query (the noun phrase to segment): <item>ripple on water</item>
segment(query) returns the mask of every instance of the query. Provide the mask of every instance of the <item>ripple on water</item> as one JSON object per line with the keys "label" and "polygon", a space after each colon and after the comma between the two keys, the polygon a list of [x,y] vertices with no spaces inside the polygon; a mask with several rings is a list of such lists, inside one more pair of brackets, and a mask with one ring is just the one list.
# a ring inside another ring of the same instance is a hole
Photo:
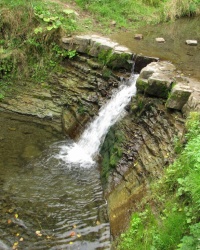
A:
{"label": "ripple on water", "polygon": [[[4,213],[4,220],[12,219],[12,226],[0,229],[1,238],[10,248],[17,240],[19,243],[19,249],[35,249],[82,249],[92,250],[97,249],[110,249],[110,230],[106,210],[106,203],[103,196],[98,168],[95,164],[90,169],[78,167],[72,167],[52,156],[57,154],[63,144],[64,143],[56,143],[48,150],[46,150],[40,158],[31,162],[21,171],[17,174],[12,174],[5,180],[2,191],[9,195],[10,202],[6,204],[7,211],[11,208],[10,213]],[[18,213],[18,218],[13,219],[14,215]],[[40,231],[41,235],[37,235],[35,231]],[[20,236],[24,241],[19,241]]]}

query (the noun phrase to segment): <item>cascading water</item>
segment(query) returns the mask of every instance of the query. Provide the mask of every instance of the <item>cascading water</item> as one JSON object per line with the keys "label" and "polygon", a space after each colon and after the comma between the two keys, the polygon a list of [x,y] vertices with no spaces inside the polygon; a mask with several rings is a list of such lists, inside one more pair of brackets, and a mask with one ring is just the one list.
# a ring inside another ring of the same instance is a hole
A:
{"label": "cascading water", "polygon": [[103,142],[106,135],[110,127],[118,120],[122,117],[124,113],[124,109],[129,102],[131,98],[136,92],[136,81],[139,75],[132,75],[128,81],[122,81],[120,86],[116,93],[114,93],[110,101],[100,109],[99,115],[94,120],[86,129],[82,135],[77,143],[73,143],[70,145],[65,145],[61,147],[61,150],[57,158],[61,159],[67,163],[70,164],[80,165],[82,167],[89,167],[95,163],[94,159],[97,155],[100,147]]}

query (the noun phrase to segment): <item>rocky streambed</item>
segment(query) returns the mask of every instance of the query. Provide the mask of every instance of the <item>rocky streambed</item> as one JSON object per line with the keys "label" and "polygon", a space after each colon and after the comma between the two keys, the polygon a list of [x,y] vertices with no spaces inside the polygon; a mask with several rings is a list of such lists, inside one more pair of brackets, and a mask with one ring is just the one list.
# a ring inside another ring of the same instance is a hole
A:
{"label": "rocky streambed", "polygon": [[108,210],[112,236],[116,236],[126,227],[130,215],[142,198],[148,191],[148,186],[152,179],[159,178],[162,174],[163,169],[173,160],[173,154],[174,138],[181,138],[184,131],[184,118],[193,110],[200,111],[200,103],[199,81],[181,76],[173,64],[151,57],[136,54],[128,49],[106,38],[95,36],[78,36],[62,39],[64,48],[68,50],[77,50],[78,56],[72,60],[63,61],[63,72],[55,74],[50,81],[36,86],[31,83],[23,82],[10,92],[6,96],[0,103],[1,112],[9,112],[13,114],[21,114],[23,118],[30,117],[34,123],[46,125],[59,132],[63,131],[67,137],[78,138],[85,126],[97,113],[100,108],[111,96],[113,89],[117,88],[122,78],[129,78],[134,64],[140,75],[137,81],[137,96],[133,98],[127,109],[127,114],[122,120],[112,127],[106,138],[101,151],[101,173],[105,189],[105,196],[108,202]]}

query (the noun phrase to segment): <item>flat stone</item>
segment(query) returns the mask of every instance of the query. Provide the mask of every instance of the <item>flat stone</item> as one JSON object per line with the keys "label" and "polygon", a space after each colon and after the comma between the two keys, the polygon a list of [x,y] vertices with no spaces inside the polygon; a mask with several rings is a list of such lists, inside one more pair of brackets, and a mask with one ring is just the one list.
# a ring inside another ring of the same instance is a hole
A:
{"label": "flat stone", "polygon": [[192,46],[197,46],[198,43],[197,40],[186,40],[186,44]]}
{"label": "flat stone", "polygon": [[165,43],[165,39],[160,37],[155,39],[157,41],[155,42],[161,43]]}
{"label": "flat stone", "polygon": [[160,62],[153,62],[149,64],[144,68],[142,69],[139,77],[137,80],[136,87],[137,85],[137,91],[140,92],[145,93],[149,95],[163,98],[167,98],[168,96],[169,91],[171,90],[171,86],[174,81],[175,75],[175,66],[172,64],[168,62],[164,61]]}
{"label": "flat stone", "polygon": [[138,40],[142,40],[143,39],[143,35],[141,34],[135,34],[134,39]]}

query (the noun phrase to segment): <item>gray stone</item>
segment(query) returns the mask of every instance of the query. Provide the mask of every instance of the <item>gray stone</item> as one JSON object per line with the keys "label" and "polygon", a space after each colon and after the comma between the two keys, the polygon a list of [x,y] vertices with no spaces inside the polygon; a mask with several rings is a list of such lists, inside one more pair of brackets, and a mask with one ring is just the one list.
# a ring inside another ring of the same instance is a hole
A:
{"label": "gray stone", "polygon": [[182,83],[179,83],[174,86],[166,103],[166,107],[169,108],[173,109],[182,110],[183,106],[187,103],[188,99],[192,92],[192,89],[188,86]]}
{"label": "gray stone", "polygon": [[155,42],[161,43],[165,43],[165,39],[160,37],[155,39],[157,41]]}
{"label": "gray stone", "polygon": [[200,112],[200,82],[195,79],[191,78],[187,78],[188,84],[192,90],[193,91],[190,96],[186,104],[183,106],[182,111],[185,116],[188,116],[191,111],[193,111]]}
{"label": "gray stone", "polygon": [[197,46],[198,43],[197,40],[186,40],[186,44],[192,46]]}
{"label": "gray stone", "polygon": [[137,91],[140,92],[145,93],[149,95],[163,98],[167,98],[173,82],[174,82],[175,72],[175,66],[172,64],[168,62],[162,61],[164,62],[154,62],[149,64],[144,68],[142,70],[136,84],[137,88]]}

